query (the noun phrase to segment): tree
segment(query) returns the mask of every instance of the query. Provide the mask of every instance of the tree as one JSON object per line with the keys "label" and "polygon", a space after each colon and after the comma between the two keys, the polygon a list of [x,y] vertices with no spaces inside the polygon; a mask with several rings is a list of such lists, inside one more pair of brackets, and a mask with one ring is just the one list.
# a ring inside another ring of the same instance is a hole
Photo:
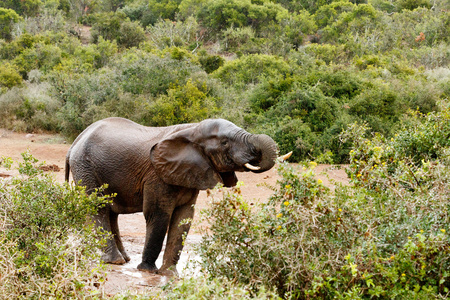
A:
{"label": "tree", "polygon": [[5,40],[10,41],[12,38],[12,34],[13,24],[18,22],[18,21],[22,19],[14,10],[10,9],[0,8],[0,38],[7,39]]}
{"label": "tree", "polygon": [[260,5],[249,0],[210,0],[204,4],[199,13],[199,18],[204,26],[216,31],[221,31],[230,27],[243,27],[250,26],[258,32],[263,25],[269,24],[272,22],[276,22],[283,18],[287,17],[288,11],[280,5],[269,2],[262,2]]}
{"label": "tree", "polygon": [[37,15],[42,4],[42,0],[19,0],[21,1],[15,0],[4,0],[0,1],[0,7],[12,9],[13,10],[20,15],[30,16],[34,16]]}
{"label": "tree", "polygon": [[2,87],[10,88],[14,86],[19,85],[22,83],[22,78],[18,72],[16,70],[17,68],[7,62],[0,65],[0,92]]}

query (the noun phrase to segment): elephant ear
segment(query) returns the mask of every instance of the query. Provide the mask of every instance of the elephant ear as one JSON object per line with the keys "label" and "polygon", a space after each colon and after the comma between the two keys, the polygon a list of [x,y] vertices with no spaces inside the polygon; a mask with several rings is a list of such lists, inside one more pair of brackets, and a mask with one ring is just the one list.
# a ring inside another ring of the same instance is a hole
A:
{"label": "elephant ear", "polygon": [[186,135],[179,133],[165,139],[153,146],[150,155],[151,161],[155,168],[157,174],[165,183],[202,190],[215,187],[218,182],[223,182],[221,176],[213,168],[209,160],[204,154],[200,146],[189,141]]}

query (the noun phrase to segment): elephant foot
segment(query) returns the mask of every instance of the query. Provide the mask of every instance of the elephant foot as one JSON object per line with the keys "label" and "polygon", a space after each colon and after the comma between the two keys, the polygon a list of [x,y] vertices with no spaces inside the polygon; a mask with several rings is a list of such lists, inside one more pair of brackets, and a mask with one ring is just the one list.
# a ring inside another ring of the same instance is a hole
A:
{"label": "elephant foot", "polygon": [[137,267],[138,270],[147,272],[152,273],[156,273],[158,270],[155,264],[150,264],[146,262],[141,262]]}
{"label": "elephant foot", "polygon": [[169,277],[178,277],[178,273],[175,265],[173,265],[169,267],[168,268],[163,266],[158,270],[157,270],[156,274]]}
{"label": "elephant foot", "polygon": [[112,254],[106,254],[108,253],[103,254],[101,258],[103,262],[111,264],[122,265],[126,263],[127,262],[121,254],[117,252],[118,253]]}
{"label": "elephant foot", "polygon": [[124,251],[122,252],[121,252],[123,259],[127,262],[129,262],[131,259],[128,254]]}

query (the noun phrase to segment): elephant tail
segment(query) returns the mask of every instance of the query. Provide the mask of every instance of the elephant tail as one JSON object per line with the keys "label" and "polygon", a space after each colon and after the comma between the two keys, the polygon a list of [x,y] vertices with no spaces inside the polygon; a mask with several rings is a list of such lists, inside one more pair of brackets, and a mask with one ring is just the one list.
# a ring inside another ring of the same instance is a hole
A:
{"label": "elephant tail", "polygon": [[67,182],[69,181],[70,169],[69,158],[70,160],[70,152],[66,155],[65,166],[65,181]]}

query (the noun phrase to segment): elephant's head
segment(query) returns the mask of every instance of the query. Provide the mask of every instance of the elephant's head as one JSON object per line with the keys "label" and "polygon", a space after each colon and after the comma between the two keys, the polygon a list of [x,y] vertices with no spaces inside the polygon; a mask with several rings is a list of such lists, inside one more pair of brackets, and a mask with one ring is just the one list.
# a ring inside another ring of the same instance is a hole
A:
{"label": "elephant's head", "polygon": [[222,119],[209,119],[173,133],[154,146],[151,151],[151,160],[159,177],[165,182],[170,184],[199,189],[213,188],[219,181],[226,186],[233,186],[238,182],[234,171],[244,171],[263,172],[272,168],[275,162],[277,153],[276,143],[267,135],[254,135],[249,133],[230,122]]}

